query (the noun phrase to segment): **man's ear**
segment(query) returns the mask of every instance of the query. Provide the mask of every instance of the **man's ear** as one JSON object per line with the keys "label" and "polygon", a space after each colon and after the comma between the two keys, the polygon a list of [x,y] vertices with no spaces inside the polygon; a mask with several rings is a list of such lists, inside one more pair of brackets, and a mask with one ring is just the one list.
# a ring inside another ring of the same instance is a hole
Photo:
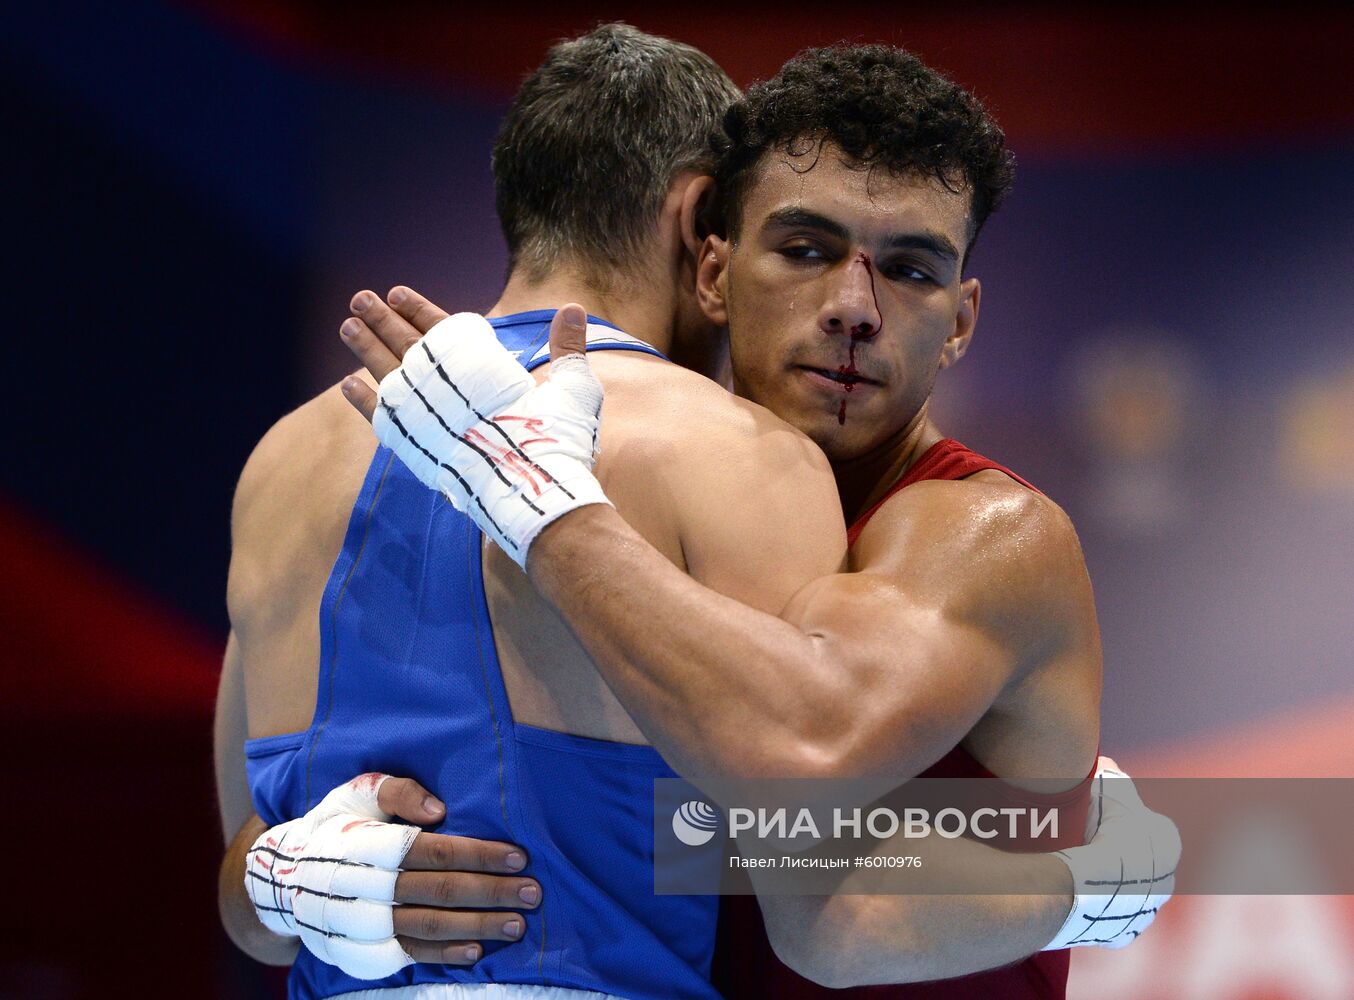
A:
{"label": "man's ear", "polygon": [[728,326],[727,287],[727,272],[731,245],[722,237],[708,234],[701,245],[697,262],[696,289],[698,302],[707,319],[718,326]]}
{"label": "man's ear", "polygon": [[976,278],[970,278],[960,284],[960,295],[954,331],[946,341],[942,349],[939,367],[943,369],[953,365],[966,353],[976,325],[979,309],[981,294],[980,281]]}
{"label": "man's ear", "polygon": [[714,197],[714,179],[708,175],[697,175],[688,180],[681,193],[679,220],[681,236],[688,253],[695,255],[701,252],[704,240],[710,233],[709,217]]}

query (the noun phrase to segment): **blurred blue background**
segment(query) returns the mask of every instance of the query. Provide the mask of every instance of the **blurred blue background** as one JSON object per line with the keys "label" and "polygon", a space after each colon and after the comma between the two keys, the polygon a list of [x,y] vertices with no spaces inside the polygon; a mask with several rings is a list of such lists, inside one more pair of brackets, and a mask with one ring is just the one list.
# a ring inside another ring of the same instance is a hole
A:
{"label": "blurred blue background", "polygon": [[[271,987],[215,930],[214,866],[219,846],[210,775],[209,710],[226,624],[223,599],[232,485],[252,445],[273,421],[348,370],[336,332],[354,290],[408,282],[447,307],[483,308],[495,299],[507,260],[493,213],[487,151],[513,89],[553,40],[616,17],[705,48],[743,85],[768,74],[799,47],[845,39],[902,43],[977,92],[1003,122],[1019,160],[1015,193],[985,230],[969,268],[984,281],[981,321],[971,354],[940,381],[937,413],[943,429],[1027,476],[1067,508],[1081,533],[1097,595],[1105,643],[1104,746],[1126,764],[1176,774],[1233,761],[1241,773],[1354,773],[1354,100],[1351,16],[1289,8],[1280,15],[1104,14],[976,7],[962,13],[893,15],[874,9],[565,7],[468,12],[428,5],[50,3],[11,12],[0,42],[5,143],[8,419],[0,433],[0,615],[5,629],[4,732],[27,798],[48,829],[0,922],[0,983],[27,997],[85,997],[107,979],[194,978],[194,996],[251,996]],[[162,894],[134,890],[126,869],[153,865],[141,835],[171,819],[181,855]],[[1283,982],[1238,996],[1321,996]],[[1335,939],[1354,951],[1347,906]]]}

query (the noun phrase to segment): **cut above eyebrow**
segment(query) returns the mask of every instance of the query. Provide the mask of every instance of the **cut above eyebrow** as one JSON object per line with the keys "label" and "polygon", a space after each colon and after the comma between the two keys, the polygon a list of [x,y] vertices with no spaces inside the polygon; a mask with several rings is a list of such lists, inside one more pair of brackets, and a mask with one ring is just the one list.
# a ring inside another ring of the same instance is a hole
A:
{"label": "cut above eyebrow", "polygon": [[[766,225],[815,229],[836,238],[846,240],[850,238],[849,230],[840,223],[819,214],[799,208],[788,207],[771,212],[767,217]],[[895,235],[888,240],[886,245],[892,249],[912,249],[930,253],[940,258],[957,261],[961,255],[954,244],[945,234],[932,230],[919,233],[908,233]]]}

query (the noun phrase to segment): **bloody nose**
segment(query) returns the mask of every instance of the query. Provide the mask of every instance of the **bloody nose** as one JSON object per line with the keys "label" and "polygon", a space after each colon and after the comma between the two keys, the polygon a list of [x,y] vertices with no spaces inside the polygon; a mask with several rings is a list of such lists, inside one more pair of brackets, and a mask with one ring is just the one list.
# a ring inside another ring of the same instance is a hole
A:
{"label": "bloody nose", "polygon": [[[873,268],[869,257],[862,252],[857,255],[857,262],[863,266],[869,280],[872,299],[876,314],[882,316],[879,310],[877,295],[874,283]],[[880,326],[876,326],[865,320],[851,328],[850,332],[853,340],[867,339],[876,335],[880,331]]]}

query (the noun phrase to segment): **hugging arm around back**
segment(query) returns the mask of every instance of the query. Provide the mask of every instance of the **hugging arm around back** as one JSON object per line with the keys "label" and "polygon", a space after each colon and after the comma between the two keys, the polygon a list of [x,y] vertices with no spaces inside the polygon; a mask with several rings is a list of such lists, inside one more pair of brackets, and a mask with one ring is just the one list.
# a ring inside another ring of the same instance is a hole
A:
{"label": "hugging arm around back", "polygon": [[[1014,741],[1035,744],[1010,771],[1030,777],[1083,777],[1094,755],[1098,733],[1099,650],[1090,591],[1075,535],[1060,510],[1019,486],[987,482],[920,483],[888,502],[852,550],[853,572],[824,574],[802,585],[779,612],[768,613],[676,570],[641,541],[613,509],[586,506],[546,528],[531,549],[528,566],[532,580],[571,625],[620,699],[658,748],[690,773],[813,778],[887,775],[904,781],[920,773],[967,737],[981,719],[1039,685],[1062,716],[1079,720],[1074,729]],[[727,540],[735,543],[745,530],[767,541],[757,572],[777,572],[770,562],[812,531],[828,531],[800,507],[777,526],[757,490],[757,475],[739,475],[727,454],[708,458],[724,475]],[[744,549],[736,543],[726,554],[730,573],[745,565]],[[621,597],[648,610],[640,621],[616,608]]]}
{"label": "hugging arm around back", "polygon": [[[548,575],[547,596],[567,589],[569,606],[622,605],[646,609],[633,624],[650,626],[641,656],[654,656],[657,670],[629,658],[625,634],[600,637],[565,613],[595,657],[609,661],[603,674],[649,738],[680,773],[698,782],[701,776],[831,777],[837,762],[803,753],[800,734],[812,739],[817,723],[779,705],[773,687],[801,688],[789,698],[815,693],[792,662],[778,662],[767,646],[731,644],[737,654],[720,659],[717,672],[691,658],[688,642],[707,643],[705,595],[736,616],[714,625],[734,633],[743,612],[780,628],[799,629],[772,616],[814,599],[813,581],[834,576],[844,553],[844,528],[831,473],[817,448],[768,416],[762,435],[742,440],[730,433],[717,438],[690,475],[692,522],[682,538],[689,576],[653,565],[650,551],[612,509],[587,507],[569,517],[588,521],[589,546],[601,538],[607,557],[600,562],[574,551],[559,576],[536,561],[538,546],[548,550],[554,529],[548,527],[532,548],[532,579]],[[1015,855],[967,841],[932,840],[924,844],[929,863],[971,871],[988,865],[1003,885],[1025,884],[1025,895],[941,896],[762,896],[760,902],[771,943],[784,962],[810,979],[832,986],[947,978],[1007,964],[1039,950],[1057,932],[1071,906],[1071,879],[1063,863],[1049,855]],[[648,572],[660,573],[676,586],[649,588]],[[952,746],[970,723],[962,715],[953,722]],[[850,684],[850,674],[821,678],[825,686]],[[865,592],[890,586],[878,581],[855,581]],[[829,600],[869,602],[866,592]],[[863,631],[880,625],[845,615]],[[619,553],[620,568],[606,561]]]}

